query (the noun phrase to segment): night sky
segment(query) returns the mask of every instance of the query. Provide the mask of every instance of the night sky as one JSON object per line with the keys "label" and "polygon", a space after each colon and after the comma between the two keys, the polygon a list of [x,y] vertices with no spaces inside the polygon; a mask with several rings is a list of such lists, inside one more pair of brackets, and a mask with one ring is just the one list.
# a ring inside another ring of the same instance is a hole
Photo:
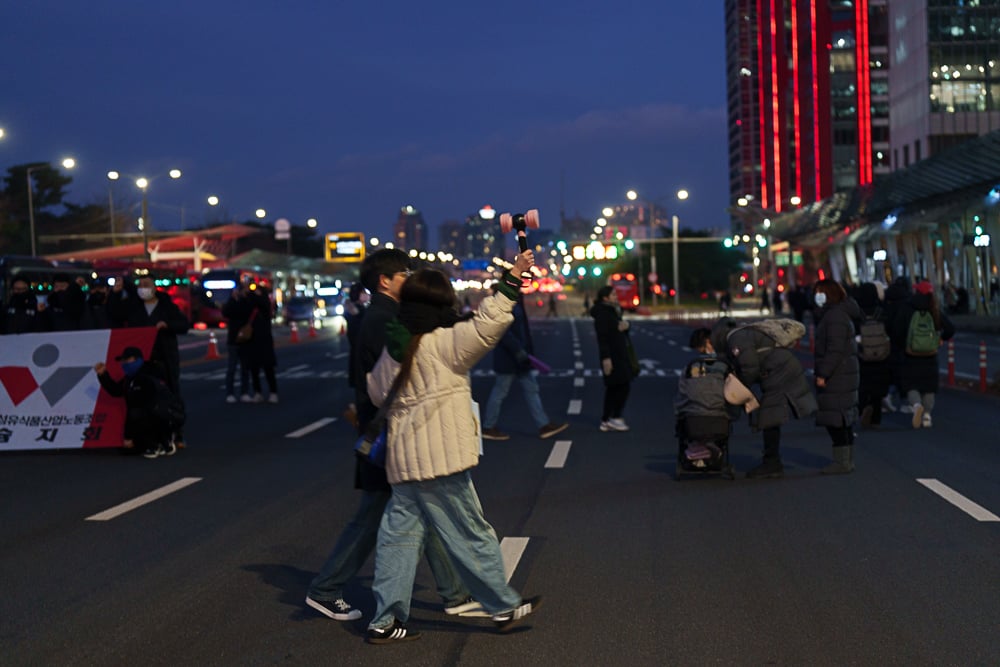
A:
{"label": "night sky", "polygon": [[[623,203],[628,188],[669,205],[667,211],[680,215],[682,228],[728,228],[723,2],[602,1],[538,2],[257,1],[81,2],[35,0],[5,4],[0,30],[3,47],[0,105],[0,171],[19,163],[77,158],[67,199],[76,203],[108,204],[107,170],[155,178],[148,192],[154,229],[179,229],[182,206],[187,228],[213,218],[205,198],[218,195],[227,219],[249,220],[257,207],[299,225],[315,216],[321,232],[360,231],[385,238],[403,204],[421,209],[436,241],[439,222],[463,219],[488,203],[500,211],[539,208],[543,227],[557,227],[561,204],[567,214],[596,218],[604,206]],[[126,204],[140,198],[130,179],[116,184],[116,201]],[[680,204],[672,195],[682,186],[691,198]],[[176,166],[184,174],[172,182],[165,173]]]}

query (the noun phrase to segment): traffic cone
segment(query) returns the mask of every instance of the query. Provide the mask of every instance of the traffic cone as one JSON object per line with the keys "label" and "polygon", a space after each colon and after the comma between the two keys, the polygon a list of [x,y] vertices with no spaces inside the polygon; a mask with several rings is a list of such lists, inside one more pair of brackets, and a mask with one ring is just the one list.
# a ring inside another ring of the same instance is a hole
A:
{"label": "traffic cone", "polygon": [[213,330],[210,334],[208,346],[205,360],[217,360],[221,358],[219,354],[217,340]]}
{"label": "traffic cone", "polygon": [[299,338],[297,326],[295,322],[291,323],[290,336],[290,342],[295,343],[299,343]]}
{"label": "traffic cone", "polygon": [[309,326],[309,330],[308,337],[311,338],[315,338],[317,337],[317,333],[314,322],[311,321]]}
{"label": "traffic cone", "polygon": [[342,325],[340,329],[340,336],[342,336],[346,335],[347,331],[346,330],[346,324],[342,322]]}

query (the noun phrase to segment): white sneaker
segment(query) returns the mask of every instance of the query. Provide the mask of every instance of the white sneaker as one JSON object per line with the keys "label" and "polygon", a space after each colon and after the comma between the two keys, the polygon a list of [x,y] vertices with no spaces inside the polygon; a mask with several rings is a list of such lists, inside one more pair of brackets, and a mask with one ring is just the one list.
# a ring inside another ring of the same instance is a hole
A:
{"label": "white sneaker", "polygon": [[912,414],[913,410],[913,407],[909,405],[904,404],[899,407],[899,412],[903,414]]}
{"label": "white sneaker", "polygon": [[611,428],[616,431],[624,432],[629,430],[629,427],[622,418],[611,418],[608,423]]}
{"label": "white sneaker", "polygon": [[896,411],[896,409],[892,402],[891,397],[887,396],[883,398],[882,403],[883,412],[891,413]]}
{"label": "white sneaker", "polygon": [[253,397],[251,395],[247,394],[243,394],[240,398],[240,402],[245,403],[253,403],[254,401]]}
{"label": "white sneaker", "polygon": [[615,430],[611,425],[609,421],[602,421],[599,426],[599,430],[603,432],[607,432]]}
{"label": "white sneaker", "polygon": [[237,403],[237,398],[233,395],[228,395],[225,400],[226,400],[226,403],[232,404]]}
{"label": "white sneaker", "polygon": [[279,398],[277,394],[275,393],[271,393],[268,397],[268,402],[272,404],[276,404],[279,402]]}
{"label": "white sneaker", "polygon": [[932,425],[932,419],[930,414],[925,412],[922,417],[922,428],[930,428]]}

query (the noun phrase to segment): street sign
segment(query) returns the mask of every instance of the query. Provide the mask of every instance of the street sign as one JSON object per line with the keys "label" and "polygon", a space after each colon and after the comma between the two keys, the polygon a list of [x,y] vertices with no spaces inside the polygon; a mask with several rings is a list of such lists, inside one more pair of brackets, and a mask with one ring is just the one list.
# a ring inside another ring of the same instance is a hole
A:
{"label": "street sign", "polygon": [[365,236],[361,233],[350,232],[346,233],[331,233],[326,235],[325,252],[326,262],[362,262],[365,257]]}
{"label": "street sign", "polygon": [[282,218],[275,221],[274,225],[275,233],[275,240],[286,240],[290,238],[291,223],[286,219]]}

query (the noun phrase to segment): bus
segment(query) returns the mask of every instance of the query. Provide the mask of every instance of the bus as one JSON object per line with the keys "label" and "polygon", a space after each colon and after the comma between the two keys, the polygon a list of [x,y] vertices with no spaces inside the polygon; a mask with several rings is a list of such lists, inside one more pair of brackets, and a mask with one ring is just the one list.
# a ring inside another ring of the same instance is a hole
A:
{"label": "bus", "polygon": [[635,275],[631,273],[615,273],[610,276],[608,284],[613,287],[619,303],[624,310],[634,310],[638,308],[640,301],[638,285]]}

